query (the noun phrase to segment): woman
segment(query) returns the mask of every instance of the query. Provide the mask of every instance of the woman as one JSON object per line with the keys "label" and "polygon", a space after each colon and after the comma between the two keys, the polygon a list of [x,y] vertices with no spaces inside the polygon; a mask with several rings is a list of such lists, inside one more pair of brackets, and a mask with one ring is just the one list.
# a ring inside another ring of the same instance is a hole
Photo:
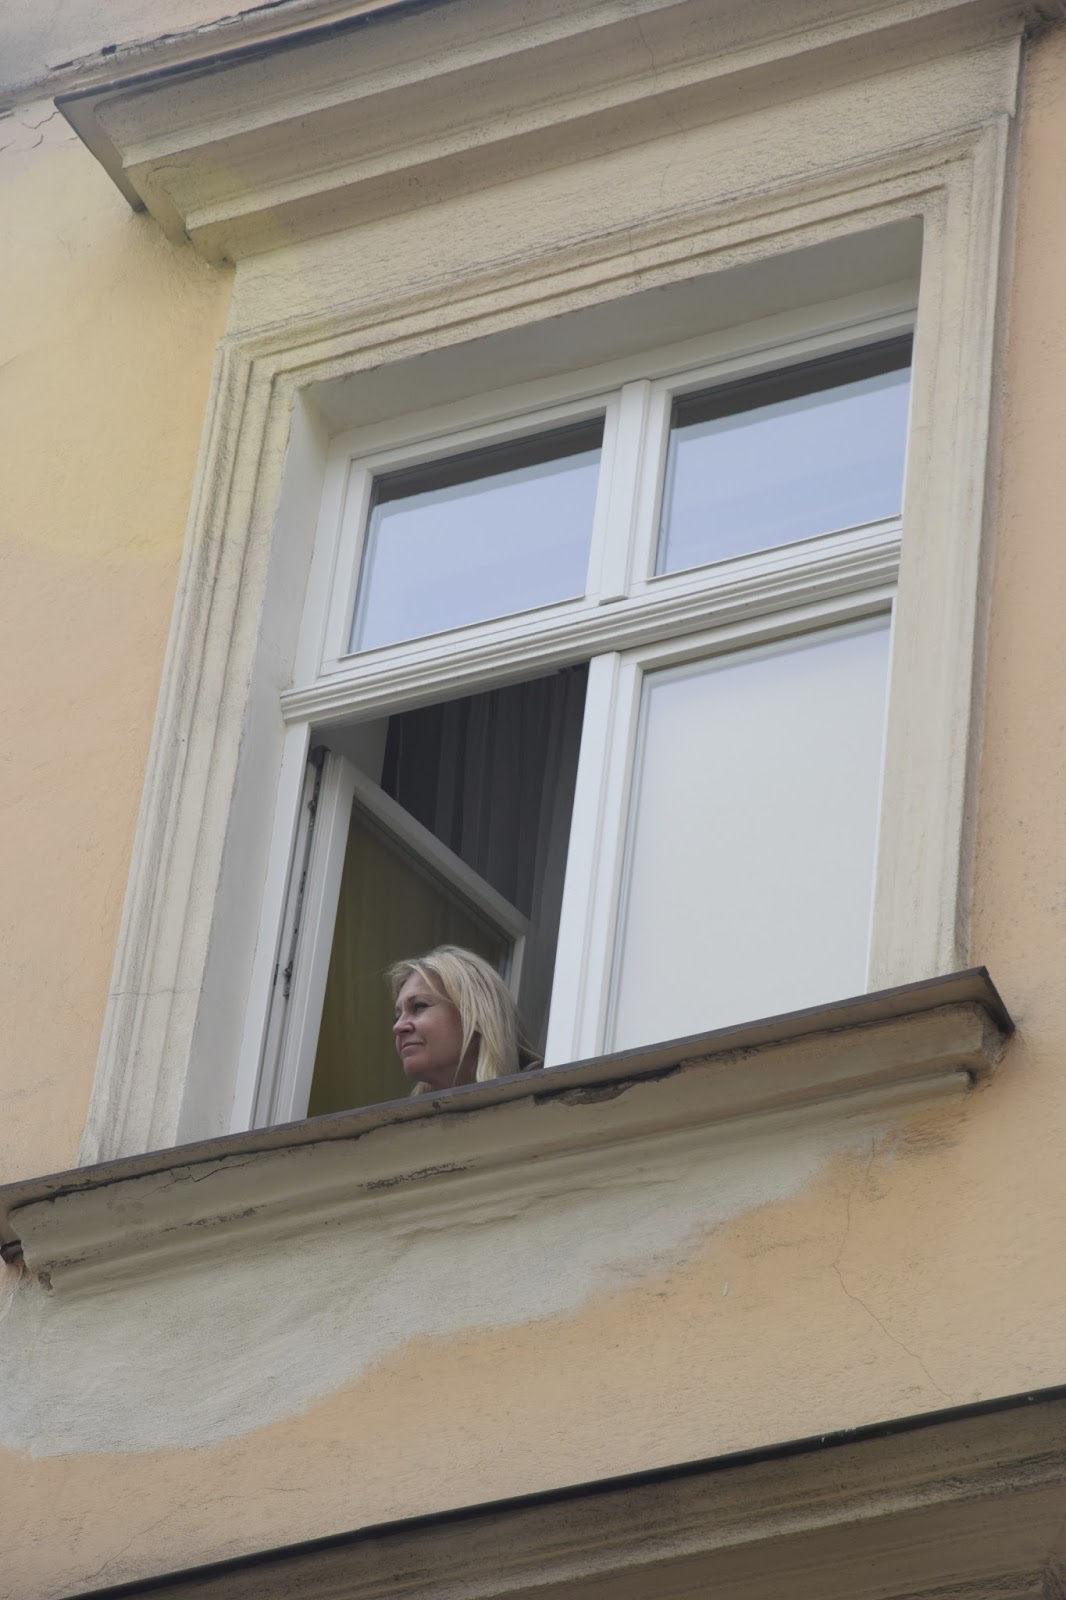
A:
{"label": "woman", "polygon": [[415,1094],[506,1076],[529,1064],[528,1057],[520,1059],[519,1029],[513,1000],[498,973],[481,957],[457,946],[441,946],[424,956],[398,962],[388,971],[396,1006],[394,1041],[406,1076],[413,1081]]}

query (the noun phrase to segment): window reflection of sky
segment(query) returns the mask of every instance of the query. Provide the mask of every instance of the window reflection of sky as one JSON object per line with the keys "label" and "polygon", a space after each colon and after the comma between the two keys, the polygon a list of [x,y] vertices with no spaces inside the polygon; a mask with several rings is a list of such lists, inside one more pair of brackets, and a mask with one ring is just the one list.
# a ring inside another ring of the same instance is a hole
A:
{"label": "window reflection of sky", "polygon": [[909,370],[898,370],[720,418],[677,426],[671,435],[657,573],[672,572],[891,517],[900,513],[909,393]]}
{"label": "window reflection of sky", "polygon": [[523,466],[445,488],[435,488],[376,504],[370,517],[351,649],[365,650],[576,597],[584,593],[597,484],[600,451],[592,449],[560,459]]}

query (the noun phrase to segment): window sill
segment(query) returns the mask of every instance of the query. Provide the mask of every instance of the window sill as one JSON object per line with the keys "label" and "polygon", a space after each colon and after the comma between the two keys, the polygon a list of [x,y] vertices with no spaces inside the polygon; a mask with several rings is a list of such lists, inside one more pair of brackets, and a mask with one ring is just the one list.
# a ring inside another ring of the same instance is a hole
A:
{"label": "window sill", "polygon": [[261,1249],[264,1231],[288,1237],[338,1219],[380,1227],[383,1209],[425,1206],[456,1221],[519,1191],[565,1193],[579,1171],[631,1164],[641,1148],[667,1154],[731,1120],[894,1106],[943,1094],[962,1094],[994,1069],[1013,1024],[985,969],[975,969],[808,1010],[590,1061],[127,1158],[0,1188],[0,1235],[6,1259],[17,1259],[19,1243],[27,1266],[58,1288],[106,1273],[159,1271],[215,1246],[238,1247],[253,1232]]}

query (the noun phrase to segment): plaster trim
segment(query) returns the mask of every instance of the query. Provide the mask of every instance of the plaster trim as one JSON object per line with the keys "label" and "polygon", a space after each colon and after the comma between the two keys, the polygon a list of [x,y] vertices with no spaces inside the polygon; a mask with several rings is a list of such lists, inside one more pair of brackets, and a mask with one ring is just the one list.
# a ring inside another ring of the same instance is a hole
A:
{"label": "plaster trim", "polygon": [[993,1071],[1011,1029],[1010,1019],[985,970],[976,970],[650,1048],[222,1139],[5,1187],[0,1192],[0,1239],[20,1239],[26,1265],[59,1288],[130,1271],[165,1270],[220,1243],[230,1248],[264,1229],[281,1237],[345,1218],[380,1231],[394,1210],[462,1222],[526,1193],[565,1194],[595,1171],[614,1172],[646,1157],[671,1159],[716,1123],[851,1100],[864,1111],[968,1087]]}

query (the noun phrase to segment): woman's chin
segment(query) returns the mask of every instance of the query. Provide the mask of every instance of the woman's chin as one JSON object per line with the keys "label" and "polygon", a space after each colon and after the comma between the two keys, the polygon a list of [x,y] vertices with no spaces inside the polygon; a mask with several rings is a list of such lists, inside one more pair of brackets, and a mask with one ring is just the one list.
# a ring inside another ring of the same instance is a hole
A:
{"label": "woman's chin", "polygon": [[442,1082],[436,1081],[442,1074],[420,1064],[417,1060],[401,1059],[402,1069],[407,1079],[413,1088],[422,1091],[432,1091],[451,1086],[450,1082]]}

